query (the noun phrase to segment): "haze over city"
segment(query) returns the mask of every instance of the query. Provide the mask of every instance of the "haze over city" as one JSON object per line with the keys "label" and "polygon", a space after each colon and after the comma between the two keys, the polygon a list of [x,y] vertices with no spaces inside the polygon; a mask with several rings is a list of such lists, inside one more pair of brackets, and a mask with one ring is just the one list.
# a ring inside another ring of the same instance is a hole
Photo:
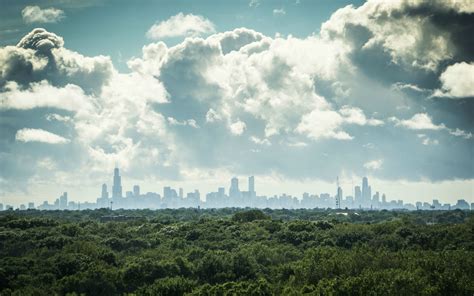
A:
{"label": "haze over city", "polygon": [[129,1],[7,1],[1,1],[0,23],[0,203],[17,206],[33,201],[37,206],[46,201],[53,203],[64,192],[68,192],[69,200],[95,203],[105,182],[111,191],[113,170],[118,167],[123,178],[124,196],[138,183],[143,192],[163,192],[163,187],[184,188],[185,193],[200,190],[202,197],[224,186],[228,192],[230,179],[236,175],[246,185],[248,176],[255,176],[257,195],[270,197],[285,194],[301,198],[304,192],[315,195],[327,193],[333,198],[337,193],[336,178],[345,196],[354,196],[354,190],[366,176],[372,186],[389,200],[402,200],[407,203],[438,201],[453,204],[462,199],[474,203],[474,162],[473,158],[474,106],[474,46],[472,42],[474,5],[472,1],[311,1],[307,0],[277,1],[180,1],[142,1],[139,6]]}

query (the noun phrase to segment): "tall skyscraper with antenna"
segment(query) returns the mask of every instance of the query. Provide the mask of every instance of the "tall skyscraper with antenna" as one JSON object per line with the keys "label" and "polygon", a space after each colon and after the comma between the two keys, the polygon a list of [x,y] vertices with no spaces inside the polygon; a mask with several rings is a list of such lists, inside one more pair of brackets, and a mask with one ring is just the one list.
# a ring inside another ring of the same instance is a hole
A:
{"label": "tall skyscraper with antenna", "polygon": [[336,181],[337,183],[337,192],[335,200],[336,200],[336,209],[340,209],[341,208],[342,194],[343,196],[342,188],[341,188],[339,183],[339,179],[338,176]]}

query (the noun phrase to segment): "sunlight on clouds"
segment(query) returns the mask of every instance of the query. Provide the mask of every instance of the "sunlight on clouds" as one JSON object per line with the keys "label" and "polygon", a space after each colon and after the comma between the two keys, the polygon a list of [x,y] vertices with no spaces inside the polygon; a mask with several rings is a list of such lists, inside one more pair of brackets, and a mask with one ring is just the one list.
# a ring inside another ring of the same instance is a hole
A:
{"label": "sunlight on clouds", "polygon": [[445,71],[441,74],[440,79],[442,85],[442,89],[434,91],[433,97],[450,97],[455,98],[470,97],[474,97],[474,64],[462,62],[463,63],[458,63],[448,66]]}
{"label": "sunlight on clouds", "polygon": [[25,129],[18,130],[15,136],[16,141],[25,142],[25,143],[30,142],[39,142],[51,144],[62,144],[69,143],[70,140],[56,134],[41,129],[37,129],[23,128]]}
{"label": "sunlight on clouds", "polygon": [[202,34],[206,34],[215,32],[215,27],[213,23],[207,19],[199,15],[187,14],[180,13],[176,15],[169,18],[169,19],[153,25],[147,32],[147,37],[151,39],[157,39],[181,36],[197,36]]}

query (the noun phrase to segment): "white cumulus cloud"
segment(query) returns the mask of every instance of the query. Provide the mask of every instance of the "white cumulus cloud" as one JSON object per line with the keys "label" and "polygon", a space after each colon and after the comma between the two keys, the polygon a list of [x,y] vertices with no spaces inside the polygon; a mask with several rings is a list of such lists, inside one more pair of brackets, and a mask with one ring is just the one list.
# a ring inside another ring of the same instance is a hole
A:
{"label": "white cumulus cloud", "polygon": [[190,14],[184,15],[182,12],[176,15],[169,18],[169,19],[153,25],[147,32],[147,37],[151,39],[156,39],[172,37],[185,36],[197,36],[203,34],[211,33],[215,32],[215,27],[213,23],[209,20],[203,17],[204,16]]}
{"label": "white cumulus cloud", "polygon": [[35,129],[25,128],[17,131],[15,138],[17,141],[24,142],[40,142],[52,144],[64,144],[70,142],[70,140],[56,134],[40,129]]}
{"label": "white cumulus cloud", "polygon": [[474,97],[474,63],[469,63],[464,62],[460,63],[457,63],[447,67],[445,71],[441,74],[440,79],[442,86],[442,90],[436,90],[433,96],[437,96],[457,98],[464,97]]}
{"label": "white cumulus cloud", "polygon": [[393,120],[397,126],[401,126],[409,129],[418,130],[440,130],[445,128],[445,124],[441,124],[437,125],[433,123],[431,118],[428,114],[424,113],[416,113],[412,118],[405,120],[399,120],[395,118],[392,118],[392,122]]}
{"label": "white cumulus cloud", "polygon": [[246,128],[246,124],[242,121],[239,120],[231,124],[230,125],[229,127],[232,134],[236,135],[240,135],[244,132]]}
{"label": "white cumulus cloud", "polygon": [[397,118],[391,116],[390,121],[394,122],[396,126],[401,126],[408,129],[415,130],[434,130],[432,131],[445,130],[450,134],[457,137],[461,137],[465,139],[469,139],[472,138],[472,133],[462,130],[458,128],[454,129],[449,128],[444,123],[436,124],[434,123],[429,115],[425,113],[416,113],[412,118],[405,120],[400,120]]}
{"label": "white cumulus cloud", "polygon": [[343,117],[339,113],[335,111],[329,110],[313,110],[312,112],[303,116],[299,124],[296,129],[296,132],[307,135],[310,139],[316,140],[328,138],[329,139],[331,138],[341,140],[351,140],[354,138],[344,131],[340,129],[344,121]]}
{"label": "white cumulus cloud", "polygon": [[85,95],[82,89],[76,85],[68,84],[63,87],[54,87],[45,80],[44,80],[36,83],[31,83],[29,89],[21,89],[17,83],[12,81],[8,82],[4,88],[4,92],[0,92],[0,109],[18,109],[25,110],[42,107],[52,107],[72,111],[76,111],[80,109],[86,109],[91,107],[91,98]]}
{"label": "white cumulus cloud", "polygon": [[27,6],[22,10],[22,14],[23,20],[27,23],[55,23],[65,18],[64,10],[63,12],[61,9],[53,8],[54,7],[43,9],[38,6]]}

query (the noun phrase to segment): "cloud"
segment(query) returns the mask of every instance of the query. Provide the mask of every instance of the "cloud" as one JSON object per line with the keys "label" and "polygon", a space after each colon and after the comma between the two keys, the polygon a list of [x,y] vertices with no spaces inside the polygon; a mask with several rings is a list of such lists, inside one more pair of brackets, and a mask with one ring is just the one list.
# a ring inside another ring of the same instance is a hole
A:
{"label": "cloud", "polygon": [[69,116],[63,116],[59,114],[52,113],[45,115],[46,120],[51,121],[68,122],[69,122],[73,119]]}
{"label": "cloud", "polygon": [[58,88],[51,85],[45,80],[43,81],[31,83],[29,89],[22,89],[17,83],[12,81],[7,83],[4,88],[3,92],[0,92],[0,100],[1,104],[0,109],[16,109],[25,110],[42,107],[49,107],[72,111],[84,110],[93,107],[91,106],[93,99],[90,97],[86,96],[81,88],[73,84],[69,84],[64,87]]}
{"label": "cloud", "polygon": [[22,10],[22,14],[23,20],[27,23],[55,23],[60,21],[65,18],[64,12],[60,9],[54,8],[50,8],[42,9],[38,6],[27,6]]}
{"label": "cloud", "polygon": [[421,88],[418,86],[413,84],[405,83],[407,84],[398,82],[392,85],[392,89],[400,91],[407,90],[408,90],[421,93],[426,92],[430,92],[430,90]]}
{"label": "cloud", "polygon": [[246,128],[246,124],[242,121],[239,120],[231,124],[230,125],[229,127],[232,134],[236,135],[240,135],[244,132]]}
{"label": "cloud", "polygon": [[256,31],[244,28],[238,28],[228,32],[213,34],[207,39],[212,42],[213,41],[220,43],[221,49],[224,55],[229,53],[233,51],[239,51],[243,47],[249,44],[260,41],[266,37],[264,35]]}
{"label": "cloud", "polygon": [[206,114],[205,119],[206,117],[206,122],[210,122],[210,123],[221,120],[222,118],[214,109],[210,108]]}
{"label": "cloud", "polygon": [[16,141],[28,143],[26,142],[39,142],[51,144],[62,144],[69,143],[70,140],[53,133],[41,129],[37,129],[23,128],[25,129],[18,130],[15,136]]}
{"label": "cloud", "polygon": [[36,50],[42,53],[51,51],[54,48],[59,48],[63,46],[64,42],[63,38],[53,33],[49,32],[42,28],[36,28],[30,32],[21,39],[17,45],[17,47]]}
{"label": "cloud", "polygon": [[357,8],[352,5],[347,6],[336,11],[327,22],[322,25],[321,34],[324,38],[341,40],[347,46],[358,52],[359,56],[366,54],[375,58],[374,51],[388,54],[389,62],[413,69],[423,69],[431,71],[435,71],[442,61],[448,60],[456,56],[464,56],[468,51],[466,47],[472,46],[462,41],[462,37],[472,29],[471,25],[467,22],[462,21],[459,15],[472,11],[474,6],[471,1],[383,1],[369,0]]}
{"label": "cloud", "polygon": [[309,114],[304,115],[296,130],[299,134],[305,134],[310,138],[314,140],[329,138],[340,140],[352,140],[353,136],[342,130],[343,125],[356,125],[363,126],[367,125],[372,126],[378,126],[383,125],[383,121],[376,119],[367,119],[365,115],[361,109],[344,105],[339,111],[325,110],[314,110]]}
{"label": "cloud", "polygon": [[381,120],[377,119],[370,118],[372,119],[367,119],[365,115],[361,109],[352,107],[346,105],[341,108],[339,112],[344,118],[344,122],[351,124],[355,124],[363,126],[363,125],[378,126],[382,125],[385,123]]}
{"label": "cloud", "polygon": [[267,139],[263,138],[263,139],[260,138],[255,136],[251,136],[250,139],[253,143],[260,145],[271,146],[271,142]]}
{"label": "cloud", "polygon": [[456,130],[448,129],[448,130],[450,134],[455,136],[464,138],[465,139],[471,139],[473,136],[471,132],[467,132],[458,128],[454,129]]}
{"label": "cloud", "polygon": [[189,126],[195,128],[199,128],[199,127],[194,119],[191,119],[180,121],[172,117],[168,117],[167,119],[169,124],[171,125],[178,126]]}
{"label": "cloud", "polygon": [[416,135],[422,140],[422,144],[427,146],[430,145],[438,145],[439,143],[440,142],[436,139],[432,139],[426,135],[424,134],[420,134]]}
{"label": "cloud", "polygon": [[250,0],[249,5],[249,7],[257,7],[261,4],[261,0]]}
{"label": "cloud", "polygon": [[340,126],[341,126],[344,120],[342,116],[338,113],[334,111],[326,110],[327,111],[319,110],[315,110],[310,113],[303,116],[299,124],[296,129],[296,132],[307,135],[310,138],[314,140],[325,139],[351,140],[354,138],[344,131],[340,130]]}
{"label": "cloud", "polygon": [[274,9],[273,11],[273,15],[276,16],[282,16],[286,15],[286,13],[285,9],[281,8],[277,9]]}
{"label": "cloud", "polygon": [[24,87],[28,87],[28,83],[46,80],[53,86],[63,87],[69,84],[74,84],[82,88],[86,94],[99,93],[102,86],[107,83],[109,78],[113,75],[114,69],[110,58],[105,56],[87,57],[64,48],[64,43],[63,38],[42,28],[36,28],[23,37],[16,46],[12,46],[0,47],[0,87],[4,86],[8,81],[13,81]]}
{"label": "cloud", "polygon": [[424,113],[419,113],[414,115],[411,119],[404,120],[400,120],[394,117],[390,118],[391,121],[395,123],[396,126],[401,126],[409,129],[416,130],[434,130],[432,131],[444,130],[448,131],[448,133],[454,136],[461,137],[465,139],[469,139],[472,138],[472,133],[457,128],[453,130],[453,129],[446,127],[446,125],[442,123],[438,125],[434,124],[431,118],[428,114]]}
{"label": "cloud", "polygon": [[447,67],[440,77],[442,88],[438,90],[436,90],[433,96],[459,98],[474,97],[474,63],[469,63],[463,62],[451,65]]}
{"label": "cloud", "polygon": [[371,170],[377,170],[381,169],[381,168],[383,164],[383,160],[381,159],[377,159],[379,160],[375,160],[369,161],[364,164],[364,168]]}
{"label": "cloud", "polygon": [[176,15],[169,18],[169,19],[153,25],[147,32],[147,37],[151,39],[159,39],[172,37],[185,36],[197,36],[202,34],[206,34],[215,32],[215,27],[213,23],[207,19],[199,15],[187,14],[180,13]]}
{"label": "cloud", "polygon": [[[94,184],[103,179],[117,163],[131,179],[186,180],[190,167],[200,172],[227,169],[233,174],[280,175],[287,179],[313,180],[318,179],[330,180],[344,171],[358,176],[367,173],[359,156],[366,155],[370,147],[371,157],[363,161],[384,157],[383,169],[376,172],[383,179],[418,179],[443,180],[455,178],[474,178],[470,162],[471,149],[472,127],[470,115],[471,100],[425,100],[437,87],[447,93],[438,79],[444,67],[465,61],[469,63],[467,45],[459,44],[453,36],[462,25],[455,20],[454,29],[432,23],[438,20],[418,11],[426,8],[412,2],[388,4],[380,1],[380,16],[371,0],[367,8],[346,7],[334,14],[329,27],[307,37],[280,36],[270,37],[254,30],[243,28],[212,34],[204,38],[192,35],[177,43],[153,42],[142,47],[142,55],[128,61],[129,70],[125,73],[118,71],[108,56],[86,56],[65,47],[62,37],[42,29],[34,29],[16,46],[0,47],[0,88],[2,131],[0,161],[0,177],[11,184],[28,181],[63,180]],[[70,145],[28,145],[14,140],[17,132],[27,126],[68,136],[72,141]],[[416,39],[406,50],[398,43],[392,29],[409,40],[413,29]],[[427,9],[432,13],[444,18],[448,10],[457,17],[462,7],[446,10],[442,4],[439,9]],[[61,178],[50,175],[39,162],[50,159]],[[449,45],[430,57],[437,44],[432,39],[441,38]],[[415,137],[413,131],[426,134],[426,138]],[[406,33],[404,19],[412,26]],[[444,159],[442,164],[432,159]]]}
{"label": "cloud", "polygon": [[416,130],[441,130],[446,128],[444,124],[441,124],[437,125],[433,123],[431,118],[428,114],[424,113],[419,113],[414,115],[411,119],[403,120],[399,120],[395,118],[391,118],[393,119],[391,120],[395,122],[397,126],[401,126],[409,129]]}
{"label": "cloud", "polygon": [[286,144],[290,147],[307,147],[308,145],[308,143],[304,142],[290,142]]}

